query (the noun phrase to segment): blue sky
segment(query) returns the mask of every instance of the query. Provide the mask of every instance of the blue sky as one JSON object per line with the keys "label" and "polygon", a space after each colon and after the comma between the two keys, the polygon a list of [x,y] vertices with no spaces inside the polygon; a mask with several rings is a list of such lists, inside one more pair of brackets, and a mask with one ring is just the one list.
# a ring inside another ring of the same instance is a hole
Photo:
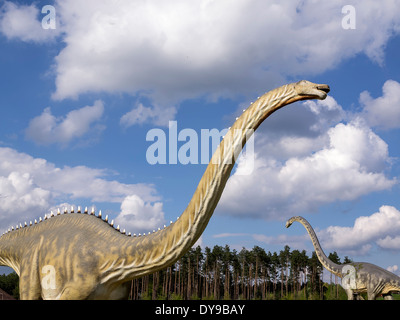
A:
{"label": "blue sky", "polygon": [[[192,128],[200,138],[201,129],[225,129],[259,95],[283,84],[304,79],[330,85],[331,91],[327,100],[296,103],[281,110],[265,121],[256,133],[254,143],[254,171],[246,176],[238,174],[243,167],[241,160],[235,168],[212,218],[199,242],[203,246],[228,245],[238,250],[259,245],[270,251],[279,251],[287,244],[293,249],[312,250],[311,242],[300,224],[286,230],[283,223],[293,215],[302,215],[314,226],[327,253],[335,251],[354,260],[372,262],[399,274],[400,258],[399,142],[400,124],[400,9],[395,1],[353,1],[354,16],[341,12],[347,1],[324,2],[306,1],[210,1],[126,2],[65,0],[61,1],[1,1],[0,17],[0,230],[43,216],[58,207],[94,206],[132,233],[148,232],[176,219],[186,207],[205,169],[206,164],[150,164],[145,154],[154,141],[147,141],[146,136],[152,129],[161,129],[168,138],[170,121],[177,121],[177,132]],[[43,29],[42,20],[49,21],[49,12],[41,12],[45,5],[54,6],[56,29]],[[345,28],[349,22],[354,22],[353,28]],[[186,142],[178,142],[179,150]]]}

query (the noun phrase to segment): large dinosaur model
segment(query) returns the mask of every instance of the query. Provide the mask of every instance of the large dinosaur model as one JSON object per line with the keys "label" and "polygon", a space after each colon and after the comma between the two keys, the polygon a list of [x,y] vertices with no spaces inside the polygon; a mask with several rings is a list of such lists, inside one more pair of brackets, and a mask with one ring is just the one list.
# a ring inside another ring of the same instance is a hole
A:
{"label": "large dinosaur model", "polygon": [[368,300],[375,300],[377,296],[382,295],[387,300],[393,300],[391,293],[400,291],[400,277],[380,267],[370,263],[362,262],[354,262],[339,265],[333,262],[324,254],[314,230],[306,219],[300,216],[295,216],[286,221],[286,227],[289,228],[293,222],[298,221],[305,227],[310,237],[316,252],[318,258],[322,265],[329,271],[342,279],[342,285],[346,292],[349,300],[358,299],[362,299],[360,293],[367,293]]}
{"label": "large dinosaur model", "polygon": [[38,223],[18,227],[2,235],[0,239],[0,265],[7,265],[14,269],[20,277],[20,299],[121,299],[127,297],[129,280],[149,274],[167,267],[179,259],[186,251],[190,249],[203,232],[216,207],[235,162],[237,156],[244,146],[249,136],[273,112],[288,104],[301,100],[312,99],[325,99],[329,90],[329,86],[316,84],[303,80],[296,83],[288,84],[273,90],[260,97],[238,117],[216,150],[187,207],[177,221],[165,228],[147,235],[130,237],[95,215],[94,211],[90,214],[75,212],[64,214],[59,213]]}

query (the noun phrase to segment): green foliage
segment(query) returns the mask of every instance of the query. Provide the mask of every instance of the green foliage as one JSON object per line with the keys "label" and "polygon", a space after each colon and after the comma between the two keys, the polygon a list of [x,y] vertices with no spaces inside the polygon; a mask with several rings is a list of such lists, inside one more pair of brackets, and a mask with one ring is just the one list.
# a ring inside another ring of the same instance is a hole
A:
{"label": "green foliage", "polygon": [[[322,281],[323,269],[314,251],[311,257],[307,256],[306,251],[292,250],[287,246],[278,253],[266,252],[263,248],[256,246],[250,250],[243,248],[238,252],[229,248],[228,244],[224,247],[216,245],[212,248],[207,247],[203,250],[199,247],[193,248],[171,267],[140,279],[133,281],[133,287],[131,291],[135,293],[132,297],[138,299],[195,300],[199,299],[210,300],[303,300],[338,299],[347,299],[346,294],[339,284],[338,279],[328,285]],[[335,252],[331,256],[338,264],[340,260]]]}
{"label": "green foliage", "polygon": [[19,299],[19,279],[18,275],[14,272],[7,275],[3,274],[4,275],[0,275],[0,288],[2,289],[7,293],[14,297],[14,298]]}

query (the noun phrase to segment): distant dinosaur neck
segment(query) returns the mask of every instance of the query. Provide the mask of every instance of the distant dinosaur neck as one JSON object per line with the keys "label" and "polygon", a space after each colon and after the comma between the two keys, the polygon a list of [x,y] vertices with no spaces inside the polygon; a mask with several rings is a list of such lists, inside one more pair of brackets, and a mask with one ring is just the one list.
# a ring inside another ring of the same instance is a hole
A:
{"label": "distant dinosaur neck", "polygon": [[326,256],[321,247],[318,239],[316,235],[316,234],[311,226],[308,222],[308,221],[301,217],[295,217],[295,221],[297,221],[301,223],[306,229],[310,237],[316,252],[318,258],[321,263],[327,270],[336,275],[340,277],[342,276],[341,270],[342,266],[334,263]]}
{"label": "distant dinosaur neck", "polygon": [[[179,259],[198,239],[206,227],[217,205],[235,162],[236,158],[251,135],[266,118],[275,111],[288,104],[303,99],[293,90],[293,85],[289,84],[268,92],[259,98],[238,118],[216,150],[199,183],[189,204],[177,221],[161,231],[148,235],[134,238],[125,244],[121,244],[123,249],[130,258],[126,260],[126,266],[125,277],[132,278],[145,275],[167,267]],[[133,267],[130,270],[128,264]]]}

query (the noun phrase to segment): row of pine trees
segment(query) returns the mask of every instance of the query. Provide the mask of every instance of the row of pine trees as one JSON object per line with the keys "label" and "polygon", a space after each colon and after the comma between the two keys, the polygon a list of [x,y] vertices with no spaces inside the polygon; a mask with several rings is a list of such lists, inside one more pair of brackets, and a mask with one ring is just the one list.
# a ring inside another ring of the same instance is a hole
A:
{"label": "row of pine trees", "polygon": [[[339,285],[340,278],[330,275],[330,285],[323,282],[323,268],[314,251],[311,257],[307,256],[306,251],[292,250],[287,246],[278,253],[266,252],[263,248],[256,246],[250,250],[244,248],[239,252],[230,249],[228,245],[224,247],[216,245],[211,249],[207,247],[203,251],[200,246],[191,249],[172,266],[148,276],[133,280],[131,284],[130,298],[135,300],[144,299],[164,299],[171,300],[182,299],[186,300],[203,299],[224,299],[228,300],[251,299],[334,299],[343,298],[343,291]],[[328,256],[335,263],[341,263],[335,251]],[[351,262],[346,256],[343,263]]]}

